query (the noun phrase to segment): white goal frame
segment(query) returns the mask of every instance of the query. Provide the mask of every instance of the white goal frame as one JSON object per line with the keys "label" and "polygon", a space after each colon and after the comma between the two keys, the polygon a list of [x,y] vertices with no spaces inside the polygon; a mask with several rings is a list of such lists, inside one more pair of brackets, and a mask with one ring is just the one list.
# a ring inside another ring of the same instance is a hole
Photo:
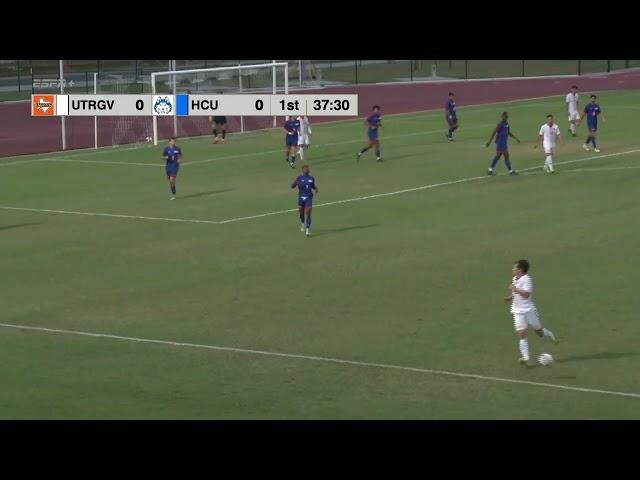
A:
{"label": "white goal frame", "polygon": [[[226,71],[238,71],[239,83],[239,92],[241,93],[243,89],[241,71],[245,70],[261,68],[272,68],[272,94],[277,94],[277,68],[284,67],[284,95],[289,93],[288,77],[289,73],[289,66],[288,62],[278,62],[274,61],[270,63],[246,65],[241,65],[225,67],[218,67],[198,69],[182,70],[175,70],[151,72],[151,87],[152,95],[157,95],[156,84],[157,77],[171,77],[172,90],[172,94],[176,96],[176,81],[175,76],[193,73],[219,72]],[[154,145],[158,146],[158,137],[157,116],[153,115],[153,139]],[[174,114],[174,135],[177,136],[177,116]],[[241,131],[244,131],[244,123],[242,115],[240,118],[241,126]],[[273,127],[277,126],[276,119],[276,115],[273,118]]]}

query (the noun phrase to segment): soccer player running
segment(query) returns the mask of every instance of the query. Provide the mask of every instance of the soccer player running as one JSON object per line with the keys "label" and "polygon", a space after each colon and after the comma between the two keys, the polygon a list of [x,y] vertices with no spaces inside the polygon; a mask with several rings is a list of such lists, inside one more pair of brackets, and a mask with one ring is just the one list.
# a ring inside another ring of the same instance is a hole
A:
{"label": "soccer player running", "polygon": [[286,160],[289,164],[291,168],[295,168],[296,155],[297,149],[300,125],[299,121],[288,116],[284,125],[284,129],[286,133],[285,139],[286,151],[287,156]]}
{"label": "soccer player running", "polygon": [[498,123],[486,145],[488,148],[495,135],[496,151],[496,155],[492,161],[487,173],[489,175],[495,175],[495,168],[501,156],[504,156],[506,166],[510,175],[517,175],[516,171],[512,169],[508,149],[508,138],[512,137],[519,143],[521,142],[515,135],[511,133],[508,121],[508,113],[503,111],[500,123]]}
{"label": "soccer player running", "polygon": [[567,94],[566,98],[566,102],[567,112],[569,124],[569,130],[572,136],[576,136],[577,125],[580,119],[579,110],[578,103],[579,105],[579,96],[577,92],[578,88],[575,84],[571,88],[571,92]]}
{"label": "soccer player running", "polygon": [[539,133],[538,139],[533,148],[537,148],[541,139],[542,141],[543,148],[546,155],[544,166],[544,170],[548,173],[555,173],[553,166],[553,159],[555,152],[557,139],[560,137],[560,130],[557,124],[554,123],[553,115],[549,114],[547,117],[547,122],[541,126]]}
{"label": "soccer player running", "polygon": [[310,138],[312,134],[311,126],[309,120],[307,116],[300,116],[296,118],[300,123],[300,134],[298,138],[297,153],[302,161],[304,158],[304,151],[309,148],[310,144]]}
{"label": "soccer player running", "polygon": [[515,331],[519,339],[519,349],[521,354],[520,363],[527,364],[530,358],[527,336],[529,326],[533,329],[539,337],[548,337],[553,343],[557,344],[558,342],[553,332],[543,327],[536,307],[532,299],[533,289],[533,283],[531,277],[528,273],[530,267],[529,262],[525,259],[521,259],[516,261],[512,268],[513,277],[509,287],[511,294],[503,299],[505,303],[511,303],[511,313],[513,314]]}
{"label": "soccer player running", "polygon": [[176,178],[179,170],[182,153],[180,147],[176,146],[176,141],[175,137],[171,137],[168,146],[164,148],[162,158],[166,160],[166,174],[169,182],[172,195],[169,200],[175,200],[176,192]]}
{"label": "soccer player running", "polygon": [[382,162],[380,148],[380,144],[378,135],[378,131],[382,126],[380,110],[380,106],[374,105],[372,110],[372,114],[366,119],[366,123],[368,126],[368,137],[369,141],[368,145],[360,150],[357,154],[357,161],[359,161],[361,156],[371,148],[375,147],[376,158],[378,162]]}
{"label": "soccer player running", "polygon": [[301,232],[306,232],[308,238],[311,234],[311,218],[312,204],[314,192],[315,190],[316,195],[319,191],[316,185],[315,179],[316,178],[310,175],[310,166],[305,164],[302,168],[302,175],[298,176],[291,185],[291,189],[298,188],[298,204],[301,227]]}
{"label": "soccer player running", "polygon": [[590,98],[591,102],[586,105],[584,109],[584,115],[587,120],[587,124],[589,131],[588,136],[583,148],[588,151],[590,150],[589,145],[590,141],[593,144],[594,152],[598,153],[601,151],[597,148],[596,139],[596,135],[598,124],[598,116],[601,115],[604,123],[605,119],[600,106],[596,102],[597,98],[596,95],[591,95]]}
{"label": "soccer player running", "polygon": [[457,117],[456,104],[454,100],[454,93],[449,91],[449,98],[446,104],[445,109],[445,114],[446,118],[449,128],[446,137],[449,141],[454,141],[453,133],[458,127],[458,121]]}
{"label": "soccer player running", "polygon": [[[223,143],[224,145],[225,142],[227,126],[227,120],[226,116],[216,116],[214,117],[209,117],[209,119],[212,124],[212,130],[214,137],[213,144]],[[218,130],[221,130],[222,134],[221,139],[218,133]]]}

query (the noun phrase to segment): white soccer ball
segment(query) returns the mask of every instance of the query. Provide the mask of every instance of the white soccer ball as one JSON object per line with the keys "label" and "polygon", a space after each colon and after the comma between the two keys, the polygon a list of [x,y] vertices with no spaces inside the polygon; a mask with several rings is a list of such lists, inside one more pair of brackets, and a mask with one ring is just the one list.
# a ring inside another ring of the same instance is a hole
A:
{"label": "white soccer ball", "polygon": [[538,358],[538,362],[540,365],[548,367],[553,365],[554,361],[554,359],[552,355],[548,353],[541,353]]}
{"label": "white soccer ball", "polygon": [[152,137],[148,136],[146,138],[147,143],[150,143],[152,141]]}

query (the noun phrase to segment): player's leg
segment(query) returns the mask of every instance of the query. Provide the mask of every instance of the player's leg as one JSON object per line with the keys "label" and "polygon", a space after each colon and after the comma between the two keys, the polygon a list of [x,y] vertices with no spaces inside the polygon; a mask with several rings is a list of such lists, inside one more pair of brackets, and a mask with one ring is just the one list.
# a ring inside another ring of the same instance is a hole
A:
{"label": "player's leg", "polygon": [[583,143],[583,148],[587,151],[591,150],[590,149],[589,147],[589,143],[591,143],[592,139],[592,131],[590,127],[588,127],[588,135],[586,140],[584,144]]}
{"label": "player's leg", "polygon": [[172,171],[168,177],[170,188],[172,195],[171,200],[175,199],[176,191],[176,173]]}
{"label": "player's leg", "polygon": [[222,129],[222,143],[225,143],[227,127],[226,123],[224,125],[223,123],[221,127]]}
{"label": "player's leg", "polygon": [[559,343],[553,332],[544,327],[540,321],[538,312],[535,310],[527,313],[527,321],[529,326],[534,329],[537,335],[542,338],[545,337],[549,338],[555,344]]}
{"label": "player's leg", "polygon": [[529,352],[529,348],[527,336],[528,326],[526,319],[524,314],[513,313],[514,321],[514,325],[517,336],[519,340],[518,344],[521,357],[520,358],[519,362],[525,364],[530,360]]}
{"label": "player's leg", "polygon": [[297,153],[302,161],[304,160],[304,137],[300,136],[298,140],[298,149]]}
{"label": "player's leg", "polygon": [[357,154],[357,160],[359,160],[361,156],[369,150],[375,143],[375,142],[370,136],[367,146],[362,148]]}
{"label": "player's leg", "polygon": [[598,153],[601,151],[597,148],[596,139],[597,129],[593,128],[592,130],[591,128],[591,141],[594,147],[594,152]]}
{"label": "player's leg", "polygon": [[311,206],[307,206],[304,210],[305,217],[306,235],[310,237],[311,223],[311,216],[312,208]]}
{"label": "player's leg", "polygon": [[299,216],[301,224],[301,226],[300,231],[303,232],[305,231],[305,212],[304,205],[300,203],[299,204]]}
{"label": "player's leg", "polygon": [[381,155],[380,144],[379,139],[376,139],[375,142],[375,148],[376,158],[378,162],[381,162],[382,160]]}
{"label": "player's leg", "polygon": [[503,155],[504,153],[505,164],[508,170],[510,175],[515,175],[518,173],[514,170],[513,170],[510,162],[510,158],[508,150],[504,150]]}
{"label": "player's leg", "polygon": [[217,124],[216,124],[213,129],[213,133],[214,139],[212,143],[216,144],[219,142],[218,137],[218,133]]}
{"label": "player's leg", "polygon": [[546,156],[545,161],[545,169],[548,173],[552,173],[554,172],[553,163],[553,156],[554,152],[553,148],[549,146],[545,146],[545,152]]}
{"label": "player's leg", "polygon": [[496,154],[492,161],[487,173],[489,175],[495,175],[495,169],[502,155],[502,152],[498,149],[497,148],[496,153]]}

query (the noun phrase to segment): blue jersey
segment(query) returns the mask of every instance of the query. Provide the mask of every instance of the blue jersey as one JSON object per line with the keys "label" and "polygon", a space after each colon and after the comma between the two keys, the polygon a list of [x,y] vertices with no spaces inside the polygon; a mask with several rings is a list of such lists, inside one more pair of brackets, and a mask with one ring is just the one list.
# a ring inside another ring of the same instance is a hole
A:
{"label": "blue jersey", "polygon": [[584,115],[587,119],[588,126],[591,128],[597,128],[597,122],[598,116],[601,112],[600,106],[596,103],[590,103],[585,106],[584,111]]}
{"label": "blue jersey", "polygon": [[508,121],[501,121],[496,127],[496,138],[495,142],[498,148],[502,150],[506,150],[510,131],[510,127]]}
{"label": "blue jersey", "polygon": [[453,99],[449,99],[446,105],[446,108],[447,116],[455,118],[457,114],[456,111],[456,105],[454,100]]}
{"label": "blue jersey", "polygon": [[376,130],[382,125],[381,121],[381,117],[380,113],[372,113],[367,119],[368,126],[370,130]]}
{"label": "blue jersey", "polygon": [[299,120],[292,119],[285,121],[284,127],[287,132],[287,137],[291,136],[296,137],[299,135],[300,124]]}
{"label": "blue jersey", "polygon": [[167,158],[166,162],[167,166],[178,165],[180,157],[181,157],[182,153],[180,148],[176,146],[172,147],[168,146],[163,149],[163,156]]}
{"label": "blue jersey", "polygon": [[313,198],[313,191],[316,187],[315,181],[315,177],[308,175],[303,174],[303,175],[298,176],[292,184],[291,187],[292,188],[298,187],[298,194],[300,198]]}

